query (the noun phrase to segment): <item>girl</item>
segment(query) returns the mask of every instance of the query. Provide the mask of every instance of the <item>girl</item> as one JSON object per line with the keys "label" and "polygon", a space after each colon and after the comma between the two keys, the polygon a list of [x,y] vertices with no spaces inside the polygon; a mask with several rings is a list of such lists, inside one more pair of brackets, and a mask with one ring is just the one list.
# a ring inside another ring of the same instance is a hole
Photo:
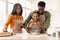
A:
{"label": "girl", "polygon": [[28,30],[26,30],[30,33],[42,33],[44,30],[44,22],[39,21],[39,16],[37,11],[36,11],[32,13],[32,22],[31,20],[28,24]]}
{"label": "girl", "polygon": [[8,17],[4,26],[4,27],[3,31],[6,32],[7,32],[7,29],[10,24],[10,28],[11,30],[9,31],[17,33],[22,32],[21,26],[24,26],[21,24],[23,24],[23,20],[22,13],[23,12],[22,7],[19,3],[16,3],[13,8],[13,11],[12,12]]}

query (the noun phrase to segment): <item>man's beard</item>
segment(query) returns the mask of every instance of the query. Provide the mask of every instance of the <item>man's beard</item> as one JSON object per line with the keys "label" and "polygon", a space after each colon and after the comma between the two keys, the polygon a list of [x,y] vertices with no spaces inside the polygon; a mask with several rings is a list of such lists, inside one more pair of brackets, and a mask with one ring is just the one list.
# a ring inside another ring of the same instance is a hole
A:
{"label": "man's beard", "polygon": [[43,12],[41,13],[39,12],[38,11],[39,15],[43,15],[45,13]]}
{"label": "man's beard", "polygon": [[45,12],[41,13],[39,14],[41,15],[45,14],[43,13]]}

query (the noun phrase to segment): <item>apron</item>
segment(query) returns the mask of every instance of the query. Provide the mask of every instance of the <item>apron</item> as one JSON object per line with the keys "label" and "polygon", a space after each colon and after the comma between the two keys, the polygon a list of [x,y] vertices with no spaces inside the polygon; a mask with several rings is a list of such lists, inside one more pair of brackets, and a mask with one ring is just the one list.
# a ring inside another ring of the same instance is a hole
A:
{"label": "apron", "polygon": [[21,33],[22,31],[21,26],[17,26],[22,23],[22,20],[18,19],[17,21],[16,16],[14,16],[15,22],[13,30],[14,33]]}

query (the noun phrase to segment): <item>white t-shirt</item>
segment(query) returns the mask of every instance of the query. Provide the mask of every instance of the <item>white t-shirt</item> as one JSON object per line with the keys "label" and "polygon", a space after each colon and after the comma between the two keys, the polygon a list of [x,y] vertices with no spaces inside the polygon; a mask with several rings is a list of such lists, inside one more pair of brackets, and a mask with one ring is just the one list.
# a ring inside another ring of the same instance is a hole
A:
{"label": "white t-shirt", "polygon": [[45,15],[43,14],[44,15],[40,15],[39,19],[41,22],[45,22]]}

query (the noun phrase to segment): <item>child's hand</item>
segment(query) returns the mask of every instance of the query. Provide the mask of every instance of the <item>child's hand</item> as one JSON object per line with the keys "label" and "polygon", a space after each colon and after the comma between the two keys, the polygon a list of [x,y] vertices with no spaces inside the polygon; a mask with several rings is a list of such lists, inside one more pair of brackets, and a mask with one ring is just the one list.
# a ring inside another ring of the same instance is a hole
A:
{"label": "child's hand", "polygon": [[30,23],[30,25],[28,27],[30,28],[33,24],[34,23]]}

